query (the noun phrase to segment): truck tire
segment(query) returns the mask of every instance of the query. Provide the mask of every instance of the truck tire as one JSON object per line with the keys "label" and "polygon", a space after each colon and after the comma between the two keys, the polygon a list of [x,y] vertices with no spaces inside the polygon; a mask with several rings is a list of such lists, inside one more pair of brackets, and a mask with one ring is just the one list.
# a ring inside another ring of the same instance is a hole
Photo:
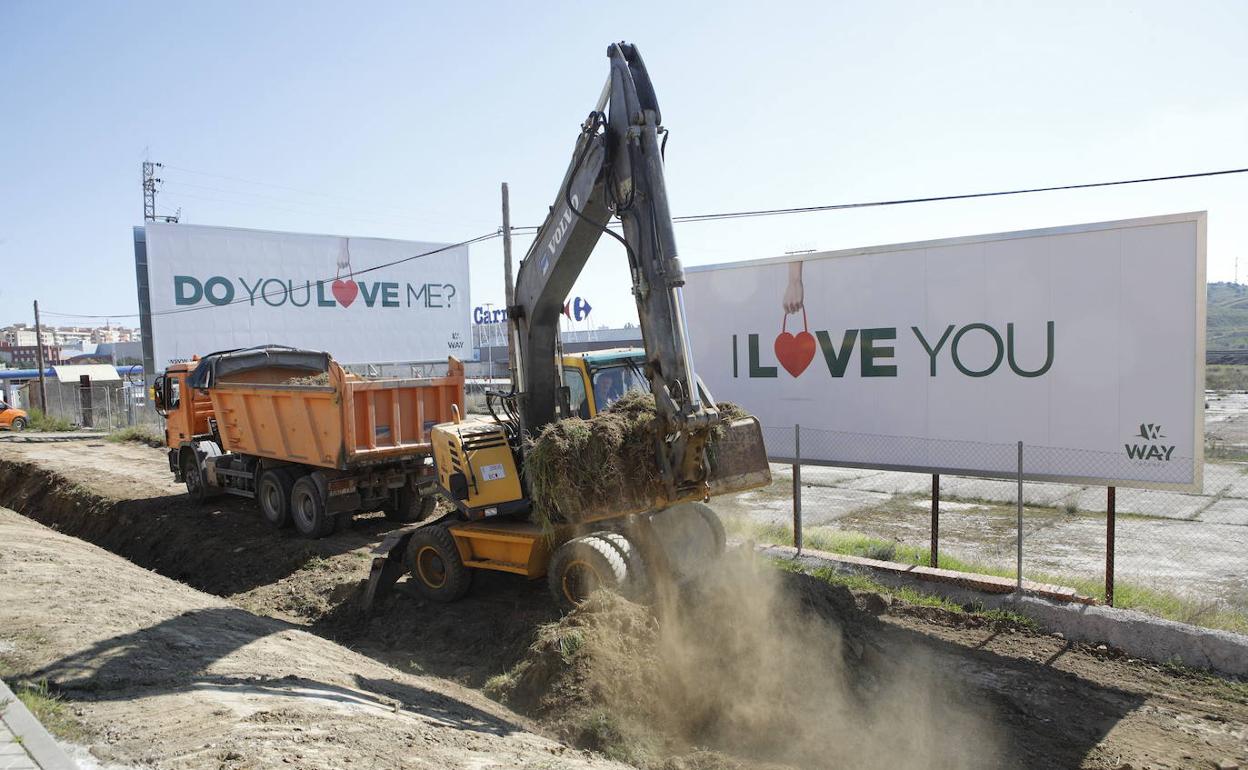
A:
{"label": "truck tire", "polygon": [[305,537],[312,539],[322,538],[334,530],[334,517],[326,511],[326,505],[319,488],[311,475],[305,475],[294,482],[290,497],[290,515],[296,530]]}
{"label": "truck tire", "polygon": [[11,430],[15,432],[20,432],[24,430],[26,426],[26,419],[22,417],[15,417],[10,426]]}
{"label": "truck tire", "polygon": [[394,496],[395,500],[385,506],[383,511],[387,519],[401,523],[413,523],[422,521],[432,514],[436,506],[437,499],[434,494],[422,495],[405,484]]}
{"label": "truck tire", "polygon": [[283,528],[291,525],[291,503],[294,478],[283,468],[270,468],[261,472],[256,483],[256,498],[263,517],[267,523],[276,528]]}
{"label": "truck tire", "polygon": [[628,564],[624,556],[613,543],[598,535],[588,535],[567,541],[555,551],[548,568],[548,586],[557,605],[564,611],[569,611],[599,589],[619,591],[628,582]]}
{"label": "truck tire", "polygon": [[193,451],[184,450],[182,454],[182,472],[188,495],[192,502],[198,505],[204,503],[209,497],[203,471]]}
{"label": "truck tire", "polygon": [[672,575],[676,580],[682,582],[694,579],[706,573],[722,556],[726,547],[726,537],[723,525],[712,508],[700,502],[689,502],[676,505],[652,515],[651,522],[658,540],[665,552]]}
{"label": "truck tire", "polygon": [[424,598],[441,603],[449,603],[459,599],[471,588],[472,570],[464,565],[453,535],[444,525],[435,524],[418,528],[413,532],[407,548],[405,560],[415,588]]}

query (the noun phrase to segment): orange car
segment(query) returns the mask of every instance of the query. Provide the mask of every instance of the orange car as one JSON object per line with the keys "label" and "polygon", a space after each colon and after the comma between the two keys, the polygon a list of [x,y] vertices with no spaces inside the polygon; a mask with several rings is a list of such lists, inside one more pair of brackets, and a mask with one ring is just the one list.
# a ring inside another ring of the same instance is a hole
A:
{"label": "orange car", "polygon": [[0,429],[7,428],[16,431],[21,431],[26,427],[28,420],[28,416],[26,411],[12,407],[0,399]]}

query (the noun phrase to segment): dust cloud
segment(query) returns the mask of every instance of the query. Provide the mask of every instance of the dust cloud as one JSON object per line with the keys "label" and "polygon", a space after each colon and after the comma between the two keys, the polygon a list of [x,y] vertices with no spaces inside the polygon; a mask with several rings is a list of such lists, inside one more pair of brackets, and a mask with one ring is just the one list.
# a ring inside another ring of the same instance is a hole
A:
{"label": "dust cloud", "polygon": [[647,607],[601,592],[558,622],[543,628],[527,655],[511,670],[486,686],[499,698],[535,717],[567,741],[643,767],[682,770],[722,768],[986,768],[1002,766],[1001,741],[984,706],[967,698],[951,673],[937,671],[928,655],[912,647],[902,655],[892,643],[887,654],[877,640],[880,623],[857,608],[849,591],[805,575],[787,573],[746,554],[731,553],[696,584]]}

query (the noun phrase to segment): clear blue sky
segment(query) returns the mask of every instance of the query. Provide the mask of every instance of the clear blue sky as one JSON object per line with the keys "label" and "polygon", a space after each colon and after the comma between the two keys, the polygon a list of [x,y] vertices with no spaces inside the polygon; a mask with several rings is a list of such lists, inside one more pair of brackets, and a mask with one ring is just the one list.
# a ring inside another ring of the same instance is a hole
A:
{"label": "clear blue sky", "polygon": [[[621,38],[637,43],[647,61],[669,129],[668,184],[675,214],[818,204],[1089,181],[1248,166],[1248,3],[959,3],[428,3],[56,3],[0,2],[0,324],[30,319],[30,302],[64,313],[136,313],[131,226],[141,223],[140,163],[146,155],[165,164],[159,209],[193,223],[455,242],[499,227],[498,183],[510,181],[514,224],[539,224],[567,167],[573,140],[607,73],[605,45]],[[1209,280],[1231,280],[1238,254],[1248,275],[1248,175],[1136,187],[678,226],[679,247],[688,265],[770,256],[801,248],[831,249],[1196,210],[1209,210]],[[622,254],[604,240],[576,292],[592,300],[598,323],[618,324],[634,316]],[[473,303],[501,302],[501,245],[494,241],[472,248]]]}

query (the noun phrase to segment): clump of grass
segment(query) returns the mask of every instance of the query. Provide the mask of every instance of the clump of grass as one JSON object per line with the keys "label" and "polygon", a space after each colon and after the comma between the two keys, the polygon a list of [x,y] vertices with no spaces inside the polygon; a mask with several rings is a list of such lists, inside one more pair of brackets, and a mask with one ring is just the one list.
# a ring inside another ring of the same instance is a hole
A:
{"label": "clump of grass", "polygon": [[326,386],[330,384],[329,374],[328,371],[313,375],[289,377],[283,384],[309,386]]}
{"label": "clump of grass", "polygon": [[65,418],[52,416],[38,409],[34,408],[28,410],[27,421],[27,428],[34,431],[49,432],[60,432],[73,431],[75,427],[72,422]]}
{"label": "clump of grass", "polygon": [[158,433],[152,428],[145,426],[131,426],[111,433],[106,437],[109,441],[118,443],[131,442],[143,444],[155,448],[162,448],[166,446],[165,438],[162,434]]}
{"label": "clump of grass", "polygon": [[18,686],[15,693],[17,697],[38,721],[50,732],[57,737],[70,742],[81,742],[89,736],[89,731],[71,712],[59,695],[50,691],[46,680],[40,680],[34,683],[25,683]]}
{"label": "clump of grass", "polygon": [[[580,521],[593,514],[609,510],[645,509],[653,504],[662,479],[655,455],[658,421],[654,398],[648,393],[629,391],[608,409],[589,419],[569,418],[550,424],[528,445],[524,472],[529,485],[534,520],[548,529],[557,521]],[[726,421],[745,415],[735,404],[717,404]],[[718,428],[711,435],[710,454],[723,429]]]}

